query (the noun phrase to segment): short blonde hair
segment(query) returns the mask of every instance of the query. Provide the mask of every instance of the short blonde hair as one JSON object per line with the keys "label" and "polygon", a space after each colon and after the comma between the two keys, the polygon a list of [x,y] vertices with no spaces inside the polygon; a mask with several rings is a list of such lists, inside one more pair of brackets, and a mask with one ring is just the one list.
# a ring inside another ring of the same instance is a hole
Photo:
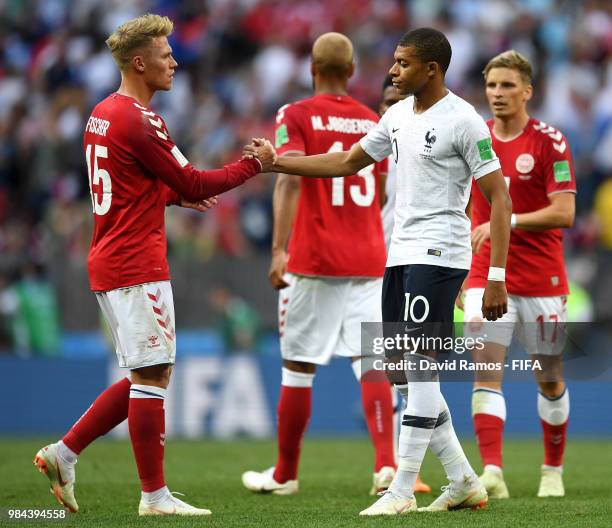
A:
{"label": "short blonde hair", "polygon": [[166,36],[170,35],[173,30],[173,22],[167,17],[154,14],[146,14],[137,18],[127,21],[115,30],[106,41],[116,63],[121,71],[125,71],[130,63],[133,52],[140,47],[150,44],[155,37]]}
{"label": "short blonde hair", "polygon": [[483,71],[483,73],[485,80],[490,70],[494,68],[508,68],[518,71],[523,81],[527,84],[532,84],[532,67],[528,59],[515,50],[511,49],[501,53],[490,60]]}

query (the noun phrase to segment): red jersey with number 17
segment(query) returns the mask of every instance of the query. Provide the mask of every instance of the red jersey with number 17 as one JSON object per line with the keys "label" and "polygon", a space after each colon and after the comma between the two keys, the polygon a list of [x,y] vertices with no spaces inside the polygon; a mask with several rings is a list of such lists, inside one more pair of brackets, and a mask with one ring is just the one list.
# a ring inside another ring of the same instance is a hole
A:
{"label": "red jersey with number 17", "polygon": [[[378,176],[373,164],[363,169],[356,174],[341,178],[301,178],[301,186],[296,215],[288,247],[289,259],[287,269],[291,273],[316,276],[343,277],[379,277],[384,274],[386,255],[380,210]],[[322,94],[280,107],[276,119],[276,148],[279,155],[292,153],[310,155],[349,150],[356,143],[378,122],[378,114],[349,96],[328,94]]]}
{"label": "red jersey with number 17", "polygon": [[[498,155],[503,173],[509,186],[513,212],[517,214],[532,212],[550,205],[549,196],[562,192],[576,192],[576,184],[569,145],[561,132],[543,122],[531,118],[520,135],[509,141],[500,141],[493,132],[493,120],[487,122],[491,132],[493,149]],[[508,293],[513,295],[537,297],[567,295],[569,291],[563,256],[562,229],[552,229],[540,232],[512,229],[506,271],[506,284]],[[477,254],[473,255],[466,288],[481,288],[486,286],[490,259],[490,241],[487,241]],[[490,206],[478,187],[472,186],[472,229],[490,220]]]}

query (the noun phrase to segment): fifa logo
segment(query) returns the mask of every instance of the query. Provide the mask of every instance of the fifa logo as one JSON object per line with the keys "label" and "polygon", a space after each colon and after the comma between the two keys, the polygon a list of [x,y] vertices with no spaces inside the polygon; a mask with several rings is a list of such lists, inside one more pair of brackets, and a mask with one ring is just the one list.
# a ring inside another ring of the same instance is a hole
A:
{"label": "fifa logo", "polygon": [[425,137],[425,151],[430,152],[433,145],[436,141],[436,136],[432,134],[435,130],[436,129],[431,129],[426,132]]}

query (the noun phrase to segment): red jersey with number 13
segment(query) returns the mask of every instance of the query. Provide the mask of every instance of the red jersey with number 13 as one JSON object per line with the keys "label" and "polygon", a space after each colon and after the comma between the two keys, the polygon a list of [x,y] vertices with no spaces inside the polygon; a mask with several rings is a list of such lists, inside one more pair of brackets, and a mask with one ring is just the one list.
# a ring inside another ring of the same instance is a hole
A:
{"label": "red jersey with number 13", "polygon": [[[569,145],[561,132],[543,122],[531,118],[522,133],[511,141],[502,141],[496,138],[493,132],[493,120],[487,122],[491,132],[493,149],[498,155],[503,173],[509,186],[513,212],[517,214],[532,212],[551,205],[548,196],[562,192],[576,192],[576,185]],[[537,297],[567,295],[569,291],[563,256],[562,229],[552,229],[540,232],[512,229],[506,271],[506,284],[508,293],[513,295]],[[490,257],[490,239],[473,258],[466,288],[481,288],[486,286]],[[490,220],[490,206],[478,187],[472,186],[472,229]]]}
{"label": "red jersey with number 13", "polygon": [[[301,188],[297,211],[288,247],[289,259],[287,269],[290,273],[318,276],[343,277],[381,277],[384,273],[386,255],[380,210],[378,176],[373,164],[363,169],[357,174],[341,178],[301,178]],[[280,107],[276,120],[276,147],[279,155],[291,153],[310,155],[348,150],[378,122],[378,114],[349,96],[322,94]]]}

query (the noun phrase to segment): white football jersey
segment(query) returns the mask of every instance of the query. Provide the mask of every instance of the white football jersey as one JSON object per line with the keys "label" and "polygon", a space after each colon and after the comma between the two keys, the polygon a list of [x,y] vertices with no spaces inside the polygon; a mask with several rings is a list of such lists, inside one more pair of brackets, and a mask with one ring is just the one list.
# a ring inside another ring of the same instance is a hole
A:
{"label": "white football jersey", "polygon": [[394,218],[394,214],[396,198],[396,176],[397,168],[392,157],[388,157],[388,168],[387,177],[385,185],[386,200],[381,212],[385,241],[386,250],[389,251],[390,242],[395,220]]}
{"label": "white football jersey", "polygon": [[500,163],[492,148],[490,132],[485,122],[472,105],[450,92],[422,114],[415,114],[413,110],[414,97],[408,97],[389,108],[377,125],[359,142],[365,152],[378,162],[391,155],[391,166],[396,165],[396,196],[393,233],[387,259],[387,267],[410,264],[427,264],[469,270],[471,261],[470,222],[465,213],[470,194],[472,178],[478,179],[500,168]]}

